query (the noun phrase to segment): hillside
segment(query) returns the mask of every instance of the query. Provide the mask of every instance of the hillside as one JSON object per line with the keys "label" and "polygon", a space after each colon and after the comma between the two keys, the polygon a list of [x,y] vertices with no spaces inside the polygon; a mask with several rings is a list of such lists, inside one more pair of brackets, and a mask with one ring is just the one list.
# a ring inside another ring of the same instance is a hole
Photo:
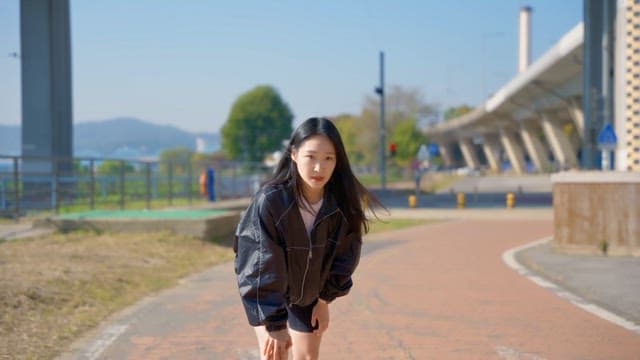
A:
{"label": "hillside", "polygon": [[[164,149],[183,147],[196,150],[196,140],[199,136],[205,140],[207,150],[212,151],[219,149],[220,140],[217,134],[210,133],[202,134],[194,134],[169,125],[158,125],[133,118],[116,118],[102,121],[78,123],[74,125],[74,156],[117,157],[127,157],[156,156]],[[0,125],[0,155],[15,155],[20,153],[21,134],[19,126]]]}

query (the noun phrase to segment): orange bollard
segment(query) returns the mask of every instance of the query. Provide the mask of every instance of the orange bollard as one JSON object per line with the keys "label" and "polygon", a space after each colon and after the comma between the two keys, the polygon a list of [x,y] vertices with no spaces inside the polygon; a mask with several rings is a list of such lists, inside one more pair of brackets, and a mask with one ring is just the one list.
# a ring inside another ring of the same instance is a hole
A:
{"label": "orange bollard", "polygon": [[417,206],[417,197],[414,195],[410,195],[408,198],[408,203],[410,208],[416,208]]}
{"label": "orange bollard", "polygon": [[506,207],[509,208],[513,208],[515,205],[515,194],[511,192],[506,194]]}
{"label": "orange bollard", "polygon": [[461,209],[465,208],[466,201],[465,200],[465,194],[461,192],[457,194],[457,206],[460,210]]}

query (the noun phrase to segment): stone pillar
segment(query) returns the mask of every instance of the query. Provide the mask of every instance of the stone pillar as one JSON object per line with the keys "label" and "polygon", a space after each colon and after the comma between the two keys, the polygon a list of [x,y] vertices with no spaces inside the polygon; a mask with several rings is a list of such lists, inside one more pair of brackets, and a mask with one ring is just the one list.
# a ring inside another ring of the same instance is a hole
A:
{"label": "stone pillar", "polygon": [[492,173],[500,173],[502,169],[501,164],[500,158],[499,153],[500,155],[500,150],[498,142],[496,138],[487,136],[484,140],[483,146],[482,147],[489,166]]}
{"label": "stone pillar", "polygon": [[506,152],[510,162],[512,168],[516,174],[523,174],[526,172],[524,159],[522,150],[515,137],[512,132],[504,129],[500,129],[500,140],[502,145]]}
{"label": "stone pillar", "polygon": [[547,151],[538,137],[535,133],[531,126],[523,123],[520,128],[520,134],[530,159],[533,163],[539,173],[549,172],[551,169]]}
{"label": "stone pillar", "polygon": [[554,234],[553,244],[556,249],[572,253],[585,253],[592,254],[605,253],[611,255],[629,255],[640,256],[640,186],[640,174],[632,172],[571,171],[551,175],[553,190]]}
{"label": "stone pillar", "polygon": [[474,146],[470,139],[459,139],[459,145],[467,166],[472,169],[478,169],[480,166]]}
{"label": "stone pillar", "polygon": [[[51,174],[54,169],[59,173],[71,170],[71,162],[67,160],[62,162],[52,162],[51,157],[72,158],[72,107],[71,52],[70,19],[69,0],[21,0],[20,6],[21,61],[22,95],[22,154],[25,158],[23,166],[23,173],[36,172],[42,174]],[[42,157],[39,161],[28,157]]]}
{"label": "stone pillar", "polygon": [[439,151],[440,154],[443,162],[443,165],[447,168],[452,168],[454,165],[453,157],[453,153],[451,148],[451,144],[443,142],[439,142],[441,143],[438,143]]}
{"label": "stone pillar", "polygon": [[555,122],[547,115],[543,114],[541,118],[541,124],[547,141],[560,168],[562,169],[578,168],[578,163],[576,153],[559,123]]}

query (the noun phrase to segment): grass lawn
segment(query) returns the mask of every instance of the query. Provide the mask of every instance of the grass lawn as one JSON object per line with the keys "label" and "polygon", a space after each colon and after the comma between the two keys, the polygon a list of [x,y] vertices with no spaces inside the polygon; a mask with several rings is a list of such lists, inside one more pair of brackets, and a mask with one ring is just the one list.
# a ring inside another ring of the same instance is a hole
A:
{"label": "grass lawn", "polygon": [[[27,239],[0,242],[0,359],[17,358],[32,359],[53,358],[89,329],[93,328],[109,315],[134,303],[148,295],[173,286],[183,277],[203,271],[211,266],[231,260],[233,256],[231,248],[218,243],[169,233],[131,234],[72,232]],[[426,220],[390,220],[385,222],[375,221],[371,223],[371,233],[425,224]]]}
{"label": "grass lawn", "polygon": [[409,227],[423,225],[435,222],[434,220],[410,219],[389,219],[391,220],[377,221],[370,221],[370,233],[375,233],[387,231],[400,229]]}

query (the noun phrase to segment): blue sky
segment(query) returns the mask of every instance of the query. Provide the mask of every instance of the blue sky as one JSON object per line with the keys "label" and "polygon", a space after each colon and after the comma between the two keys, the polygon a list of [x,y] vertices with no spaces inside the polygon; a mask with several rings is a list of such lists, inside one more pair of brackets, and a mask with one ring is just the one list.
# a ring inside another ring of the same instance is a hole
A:
{"label": "blue sky", "polygon": [[[160,124],[170,124],[189,131],[217,132],[227,119],[234,100],[257,85],[273,85],[292,109],[297,123],[311,116],[347,113],[359,114],[366,95],[371,95],[379,80],[379,51],[385,51],[386,86],[396,85],[420,90],[427,102],[438,104],[441,109],[458,104],[479,105],[517,73],[518,10],[526,4],[532,7],[532,56],[533,62],[582,19],[582,0],[457,0],[387,1],[345,0],[315,1],[112,0],[71,0],[74,122],[81,122],[128,116]],[[19,0],[0,0],[0,124],[20,124],[20,61],[8,54],[19,51]]]}

